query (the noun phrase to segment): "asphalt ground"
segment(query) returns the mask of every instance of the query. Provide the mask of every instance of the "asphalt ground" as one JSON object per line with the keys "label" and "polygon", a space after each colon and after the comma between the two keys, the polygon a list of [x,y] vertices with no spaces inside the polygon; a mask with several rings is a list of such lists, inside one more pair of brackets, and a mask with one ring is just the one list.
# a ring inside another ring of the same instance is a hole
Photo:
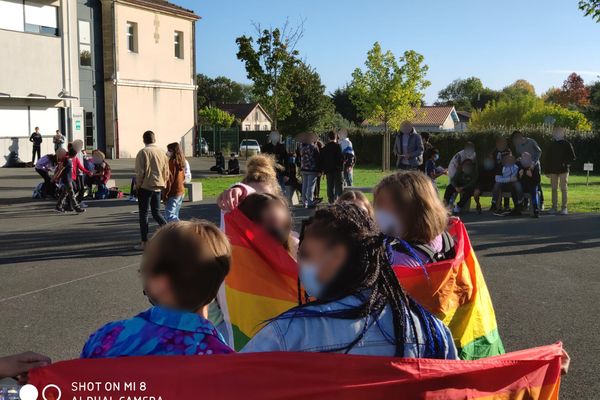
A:
{"label": "asphalt ground", "polygon": [[[59,360],[77,357],[89,334],[108,321],[130,317],[149,306],[142,292],[137,272],[141,255],[132,249],[139,239],[137,206],[124,200],[90,201],[88,211],[81,215],[60,215],[52,212],[54,202],[30,199],[31,191],[40,179],[31,169],[0,169],[0,356],[26,350],[38,351]],[[561,399],[596,399],[600,390],[600,347],[598,343],[600,292],[600,214],[578,214],[566,216],[544,216],[538,220],[527,218],[500,218],[487,214],[480,216],[471,214],[464,217],[494,302],[500,332],[507,351],[512,351],[562,341],[572,357],[571,371],[563,380]],[[211,200],[200,203],[183,203],[182,219],[203,218],[217,222],[220,214]],[[126,181],[130,175],[131,161],[123,160],[112,164],[117,179]],[[192,168],[197,177],[213,163],[210,159],[192,160]],[[294,212],[298,219],[306,214],[303,210]]]}

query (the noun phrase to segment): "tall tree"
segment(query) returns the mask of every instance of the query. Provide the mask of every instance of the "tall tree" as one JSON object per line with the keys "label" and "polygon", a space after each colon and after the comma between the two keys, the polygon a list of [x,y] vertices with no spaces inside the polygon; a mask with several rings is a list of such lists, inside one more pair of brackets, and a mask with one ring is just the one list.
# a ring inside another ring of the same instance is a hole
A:
{"label": "tall tree", "polygon": [[196,81],[198,88],[198,109],[208,106],[214,106],[223,103],[244,103],[250,101],[251,85],[244,84],[236,82],[224,76],[219,76],[215,78],[211,78],[203,74],[197,74]]}
{"label": "tall tree", "polygon": [[589,105],[586,107],[584,112],[587,118],[593,123],[595,130],[600,131],[600,80],[591,84],[587,86],[589,93]]}
{"label": "tall tree", "polygon": [[589,92],[581,76],[576,73],[571,73],[564,82],[561,89],[561,95],[562,105],[581,108],[587,106],[589,103]]}
{"label": "tall tree", "polygon": [[420,106],[423,96],[423,92],[431,83],[425,79],[428,68],[424,63],[424,56],[412,50],[406,51],[398,60],[390,50],[383,52],[380,45],[377,41],[368,53],[364,71],[358,68],[352,74],[353,79],[350,86],[350,96],[362,117],[374,123],[383,123],[384,135],[382,154],[383,158],[382,170],[390,170],[390,129],[398,129],[403,120],[413,118],[412,106]]}
{"label": "tall tree", "polygon": [[580,9],[584,12],[585,16],[591,16],[595,21],[600,23],[600,0],[580,0],[578,4]]}
{"label": "tall tree", "polygon": [[474,108],[473,103],[484,90],[483,82],[478,77],[470,77],[465,79],[456,79],[438,93],[438,102],[435,104],[444,105],[454,105],[458,110],[472,111]]}
{"label": "tall tree", "polygon": [[536,97],[535,89],[533,85],[524,79],[520,79],[505,87],[502,91],[502,98],[517,99],[523,97]]}
{"label": "tall tree", "polygon": [[238,47],[237,58],[244,62],[248,78],[254,82],[253,93],[270,113],[273,120],[273,129],[277,129],[278,122],[284,119],[291,113],[293,106],[292,95],[288,89],[290,76],[299,60],[296,46],[303,34],[303,25],[293,28],[286,22],[282,28],[261,29],[260,25],[255,25],[258,37],[255,41],[251,36],[241,36],[236,39]]}
{"label": "tall tree", "polygon": [[209,106],[202,108],[199,112],[199,119],[202,124],[207,125],[214,127],[222,127],[227,128],[231,126],[235,120],[234,116],[216,107]]}
{"label": "tall tree", "polygon": [[293,68],[288,81],[287,90],[291,95],[293,106],[288,116],[280,122],[279,128],[281,132],[287,135],[294,135],[303,132],[314,130],[323,126],[326,119],[331,117],[334,113],[334,109],[331,100],[325,93],[325,88],[317,71],[305,63],[301,62]]}
{"label": "tall tree", "polygon": [[349,86],[344,86],[346,87],[336,89],[330,96],[334,104],[336,113],[340,114],[344,119],[358,125],[363,122],[361,117],[360,119],[359,113],[357,108],[351,100],[350,95],[350,91]]}

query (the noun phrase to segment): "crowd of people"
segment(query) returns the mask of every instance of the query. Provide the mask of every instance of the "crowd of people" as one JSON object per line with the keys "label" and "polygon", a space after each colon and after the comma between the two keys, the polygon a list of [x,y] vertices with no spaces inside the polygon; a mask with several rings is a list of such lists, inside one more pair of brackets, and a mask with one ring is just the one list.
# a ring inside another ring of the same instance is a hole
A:
{"label": "crowd of people", "polygon": [[[338,136],[332,131],[329,143],[319,151],[313,134],[303,135],[298,152],[304,159],[327,153],[337,158],[331,189],[333,204],[321,207],[295,233],[290,208],[281,186],[286,176],[275,157],[260,155],[248,159],[246,173],[240,182],[225,190],[216,200],[222,214],[238,209],[251,221],[262,228],[297,262],[299,283],[305,292],[305,299],[295,307],[264,323],[262,329],[247,343],[241,352],[296,351],[446,359],[459,358],[452,334],[442,322],[407,294],[394,273],[394,264],[426,268],[430,264],[454,257],[454,244],[448,230],[451,218],[432,181],[434,174],[419,172],[423,157],[410,149],[424,147],[422,139],[413,129],[405,129],[397,147],[399,172],[384,177],[376,186],[372,204],[361,192],[349,191],[337,195],[336,180],[343,177],[341,167],[344,150],[338,143]],[[152,307],[131,318],[108,323],[92,334],[82,348],[81,358],[157,355],[201,355],[234,353],[222,326],[223,316],[215,299],[231,267],[232,251],[228,238],[218,226],[208,221],[180,221],[178,217],[188,166],[178,143],[169,144],[166,151],[157,146],[154,133],[148,130],[143,136],[145,147],[137,154],[135,166],[143,255],[140,269],[142,289]],[[518,180],[496,181],[502,185],[539,176],[539,146],[516,132],[513,137],[519,156],[518,171],[505,139],[499,139],[495,150],[486,160],[501,162],[500,177],[515,176]],[[454,173],[445,197],[450,200],[454,193],[476,195],[477,183],[474,145],[469,143],[450,162]],[[73,143],[68,152],[58,148],[55,161],[66,171],[59,173],[63,183],[59,204],[69,201],[76,208],[78,204],[72,187],[80,171],[91,174],[77,159],[78,146]],[[24,375],[29,368],[51,363],[46,357],[32,353],[0,359],[0,376]],[[320,170],[314,160],[301,160],[301,170],[305,184],[306,205],[310,205],[314,182]],[[435,166],[437,151],[432,148],[424,170],[438,174],[449,173]],[[161,227],[150,240],[148,236],[148,209]],[[555,156],[570,149],[557,130]],[[161,197],[166,203],[166,218],[158,211]],[[566,371],[569,360],[565,352],[563,365]],[[497,164],[488,162],[485,169],[497,168]]]}
{"label": "crowd of people", "polygon": [[[437,180],[440,176],[447,175],[449,180],[443,195],[444,203],[455,214],[459,214],[467,210],[472,199],[475,201],[477,213],[482,213],[480,198],[485,195],[491,195],[491,211],[498,215],[521,215],[523,210],[531,206],[532,216],[538,218],[544,207],[544,196],[541,183],[541,174],[546,174],[550,179],[552,191],[551,207],[546,213],[568,215],[568,180],[570,165],[575,159],[573,147],[565,138],[565,128],[556,127],[553,131],[553,140],[547,150],[546,161],[542,172],[541,158],[542,150],[535,140],[526,136],[519,131],[514,131],[510,138],[515,151],[510,148],[508,139],[504,136],[497,136],[494,150],[479,159],[473,142],[465,143],[464,148],[452,157],[447,168],[438,165],[440,150],[429,144],[429,134],[419,135],[409,121],[402,123],[400,131],[395,140],[394,151],[397,158],[397,168],[404,170],[422,170],[430,178],[437,191]],[[508,192],[513,200],[513,209],[510,208],[510,198],[504,197]],[[561,200],[559,208],[558,195],[559,187],[561,192]]]}

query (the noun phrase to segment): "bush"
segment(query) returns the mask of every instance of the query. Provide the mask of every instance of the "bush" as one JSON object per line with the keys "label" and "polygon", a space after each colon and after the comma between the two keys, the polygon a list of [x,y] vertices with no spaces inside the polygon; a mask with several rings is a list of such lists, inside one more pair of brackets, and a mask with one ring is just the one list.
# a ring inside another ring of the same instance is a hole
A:
{"label": "bush", "polygon": [[[496,138],[501,135],[509,138],[511,131],[507,129],[491,129],[483,131],[460,133],[448,133],[432,134],[430,140],[431,144],[440,151],[439,165],[447,166],[454,154],[463,149],[465,142],[470,141],[475,144],[480,163],[494,148]],[[600,132],[591,133],[585,132],[572,132],[567,135],[567,139],[572,143],[576,154],[576,160],[571,167],[573,171],[582,171],[584,162],[591,162],[600,167]],[[381,157],[382,135],[360,131],[352,131],[349,136],[353,144],[358,164],[381,166]],[[552,138],[551,132],[547,129],[539,128],[525,128],[520,130],[526,135],[536,140],[542,149],[542,169],[545,162],[545,149],[547,149]],[[392,153],[392,166],[395,162],[395,158]],[[391,140],[393,146],[394,138]]]}

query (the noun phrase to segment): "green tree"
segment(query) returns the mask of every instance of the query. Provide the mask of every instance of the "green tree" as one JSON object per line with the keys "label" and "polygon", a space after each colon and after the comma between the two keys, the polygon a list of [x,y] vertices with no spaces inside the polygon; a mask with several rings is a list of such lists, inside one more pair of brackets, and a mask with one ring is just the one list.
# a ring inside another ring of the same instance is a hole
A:
{"label": "green tree", "polygon": [[580,9],[583,11],[585,16],[591,16],[596,22],[600,22],[600,0],[580,0],[578,4]]}
{"label": "green tree", "polygon": [[357,108],[351,100],[350,95],[350,91],[349,86],[344,86],[346,87],[336,89],[330,96],[332,100],[335,107],[335,111],[340,115],[346,120],[358,125],[362,123],[362,118],[360,118],[359,113]]}
{"label": "green tree", "polygon": [[555,121],[553,125],[579,131],[591,131],[591,125],[583,113],[565,108],[555,104],[546,104],[538,102],[535,108],[524,115],[523,124],[532,126],[544,124],[547,117],[553,117]]}
{"label": "green tree", "polygon": [[234,116],[216,107],[209,106],[202,108],[199,112],[199,120],[201,124],[207,125],[227,128],[231,126],[235,120]]}
{"label": "green tree", "polygon": [[397,130],[403,120],[412,118],[414,114],[411,107],[420,106],[423,96],[423,91],[431,84],[425,78],[429,66],[423,64],[425,57],[412,50],[407,51],[397,60],[391,51],[383,52],[380,45],[377,41],[368,53],[364,71],[358,68],[352,74],[353,79],[350,86],[350,96],[352,101],[356,106],[361,117],[375,123],[383,123],[384,135],[382,154],[383,158],[382,168],[387,171],[390,167],[390,129]]}
{"label": "green tree", "polygon": [[251,85],[244,84],[236,82],[224,76],[219,76],[213,79],[203,74],[197,74],[196,81],[198,88],[197,92],[198,104],[199,109],[209,106],[213,106],[224,103],[245,103],[251,101]]}
{"label": "green tree", "polygon": [[483,82],[478,77],[471,77],[464,79],[456,79],[438,93],[438,102],[435,104],[444,105],[454,105],[458,110],[471,111],[476,108],[472,104],[484,90]]}
{"label": "green tree", "polygon": [[334,108],[331,100],[325,93],[325,88],[317,71],[305,63],[301,62],[293,68],[288,80],[287,90],[291,95],[293,106],[288,116],[280,122],[279,128],[281,132],[287,135],[292,135],[317,129],[322,128],[328,118],[332,117],[334,113]]}
{"label": "green tree", "polygon": [[253,81],[253,94],[269,112],[273,120],[273,129],[278,129],[278,122],[286,118],[291,112],[293,108],[292,94],[288,91],[290,75],[299,61],[298,52],[295,48],[303,33],[302,25],[294,29],[290,29],[287,21],[283,28],[261,29],[260,25],[255,26],[258,36],[256,40],[249,36],[241,36],[236,39],[238,47],[237,58],[244,62],[248,79]]}
{"label": "green tree", "polygon": [[584,112],[586,116],[592,123],[596,131],[600,131],[600,80],[587,86],[589,94],[589,103]]}
{"label": "green tree", "polygon": [[506,86],[502,91],[502,97],[510,99],[516,99],[524,97],[536,97],[535,89],[533,85],[527,81],[523,79],[519,79],[510,85]]}

